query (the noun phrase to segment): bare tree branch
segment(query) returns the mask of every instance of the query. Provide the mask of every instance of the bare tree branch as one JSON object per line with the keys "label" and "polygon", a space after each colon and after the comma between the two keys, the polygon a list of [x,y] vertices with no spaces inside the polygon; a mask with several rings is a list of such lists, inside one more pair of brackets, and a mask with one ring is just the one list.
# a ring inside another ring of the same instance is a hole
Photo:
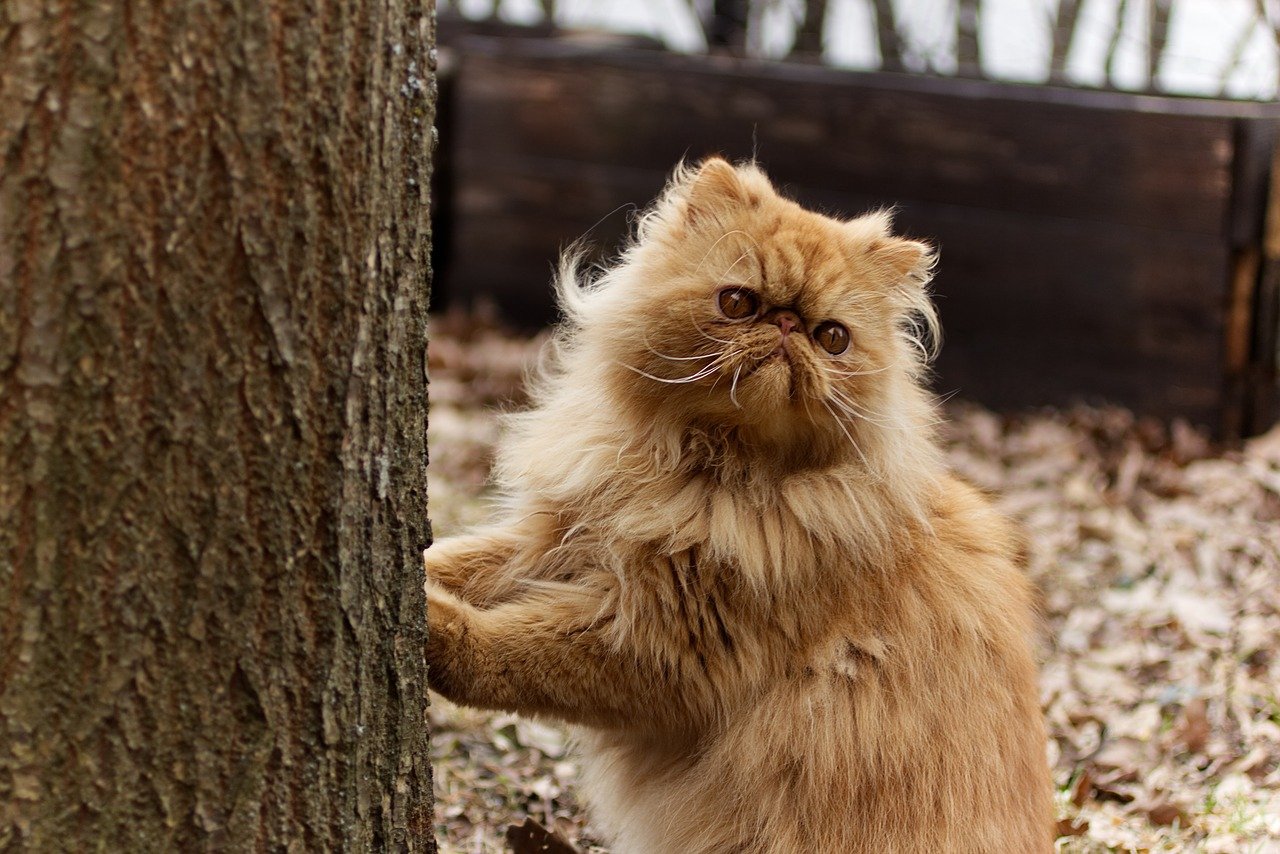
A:
{"label": "bare tree branch", "polygon": [[1264,8],[1259,0],[1254,17],[1246,23],[1233,43],[1228,56],[1228,60],[1219,76],[1219,95],[1225,96],[1230,79],[1240,67],[1249,44],[1252,40],[1259,25],[1267,26]]}
{"label": "bare tree branch", "polygon": [[1124,22],[1129,0],[1120,0],[1116,10],[1115,23],[1105,57],[1105,71],[1107,85],[1111,88],[1116,88],[1115,70],[1119,48],[1123,32]]}
{"label": "bare tree branch", "polygon": [[[1272,35],[1273,49],[1280,50],[1280,16],[1273,16],[1269,8],[1269,0],[1255,0],[1255,9],[1258,17]],[[1280,93],[1280,68],[1277,68],[1277,92]],[[1223,83],[1224,89],[1227,82],[1224,77]]]}

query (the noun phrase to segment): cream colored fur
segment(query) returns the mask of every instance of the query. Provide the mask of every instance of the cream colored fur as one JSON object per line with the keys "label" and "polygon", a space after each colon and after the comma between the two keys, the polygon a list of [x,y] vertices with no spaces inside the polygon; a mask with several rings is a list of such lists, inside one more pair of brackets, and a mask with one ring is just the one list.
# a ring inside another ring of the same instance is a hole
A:
{"label": "cream colored fur", "polygon": [[[565,322],[535,390],[533,408],[511,420],[496,472],[507,502],[494,526],[436,544],[427,552],[431,685],[459,703],[557,718],[583,727],[584,797],[620,854],[743,852],[1043,852],[1052,849],[1050,789],[1030,639],[1035,628],[1031,592],[1019,566],[1020,536],[980,495],[948,474],[933,435],[934,408],[920,381],[937,325],[925,288],[934,257],[926,245],[891,236],[887,214],[844,222],[808,212],[776,193],[759,169],[711,159],[697,169],[680,168],[619,264],[586,281],[571,256],[559,274]],[[717,306],[724,287],[746,287],[760,299],[760,316],[731,321]],[[830,356],[806,334],[827,319],[845,324],[853,341],[846,352]],[[776,354],[783,331],[765,312],[796,311],[803,325]]]}

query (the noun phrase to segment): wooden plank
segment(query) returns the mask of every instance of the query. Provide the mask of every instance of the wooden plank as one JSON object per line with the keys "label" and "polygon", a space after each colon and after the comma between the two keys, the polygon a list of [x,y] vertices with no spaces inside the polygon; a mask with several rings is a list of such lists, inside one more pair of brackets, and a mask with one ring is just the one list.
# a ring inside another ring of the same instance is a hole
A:
{"label": "wooden plank", "polygon": [[[946,335],[937,386],[1005,408],[1068,402],[1081,398],[1120,401],[1158,415],[1187,415],[1203,423],[1213,423],[1221,402],[1222,290],[1228,264],[1225,242],[1211,238],[1041,216],[1026,216],[954,206],[906,202],[897,217],[904,231],[936,240],[943,255],[937,286]],[[485,286],[477,291],[495,298],[521,319],[536,325],[548,318],[550,266],[560,248],[590,228],[606,255],[628,231],[627,203],[643,204],[660,188],[666,173],[525,158],[490,162],[483,175],[471,174],[460,200],[456,275]],[[795,195],[805,203],[853,215],[878,204],[871,196],[799,186]]]}
{"label": "wooden plank", "polygon": [[1223,372],[1224,378],[1224,403],[1221,419],[1221,434],[1229,440],[1234,442],[1243,436],[1250,406],[1249,376],[1251,372],[1252,343],[1254,331],[1254,302],[1261,269],[1261,251],[1254,245],[1235,250],[1232,262],[1230,288],[1225,316]]}
{"label": "wooden plank", "polygon": [[1225,312],[1223,367],[1224,394],[1220,422],[1220,435],[1230,441],[1238,440],[1248,433],[1257,403],[1255,361],[1259,356],[1254,340],[1258,330],[1255,314],[1259,307],[1259,288],[1263,283],[1263,242],[1272,158],[1280,128],[1274,120],[1240,119],[1236,125],[1235,155],[1233,159],[1233,189],[1230,212],[1230,239],[1233,255]]}
{"label": "wooden plank", "polygon": [[[1010,93],[1025,87],[983,85],[981,95],[958,97],[949,92],[862,85],[875,76],[817,68],[798,78],[792,66],[621,49],[548,54],[541,42],[468,39],[461,86],[460,138],[483,143],[470,156],[503,158],[527,155],[632,168],[667,169],[679,159],[718,151],[737,158],[758,152],[764,161],[793,165],[795,181],[815,187],[832,181],[872,196],[1220,235],[1228,229],[1235,125],[1229,117],[1178,112],[1141,112],[1051,101],[1026,101]],[[963,89],[974,81],[949,81]],[[1170,99],[1149,99],[1161,107]]]}
{"label": "wooden plank", "polygon": [[1280,295],[1280,147],[1273,154],[1269,183],[1262,247],[1262,267],[1253,306],[1254,329],[1248,380],[1247,431],[1254,433],[1264,432],[1280,418]]}

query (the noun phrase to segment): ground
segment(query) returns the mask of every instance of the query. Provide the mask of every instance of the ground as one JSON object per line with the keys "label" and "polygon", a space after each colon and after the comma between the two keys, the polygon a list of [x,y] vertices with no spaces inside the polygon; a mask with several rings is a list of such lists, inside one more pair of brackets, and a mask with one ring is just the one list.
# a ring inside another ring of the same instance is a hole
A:
{"label": "ground", "polygon": [[[1280,852],[1280,429],[1234,450],[1216,446],[1184,423],[1163,424],[1116,409],[1079,408],[1004,416],[954,400],[946,409],[945,442],[956,471],[996,496],[1003,509],[1022,522],[1033,542],[1030,571],[1043,593],[1046,617],[1041,644],[1041,693],[1051,735],[1047,747],[1058,792],[1060,852],[1137,851]],[[505,827],[530,814],[586,851],[603,852],[573,795],[577,771],[567,730],[551,724],[462,709],[432,696],[438,837],[442,852],[503,852]],[[485,517],[486,475],[498,429],[497,412],[521,405],[522,374],[542,341],[510,335],[475,317],[434,318],[431,329],[430,506],[436,536],[448,536]]]}

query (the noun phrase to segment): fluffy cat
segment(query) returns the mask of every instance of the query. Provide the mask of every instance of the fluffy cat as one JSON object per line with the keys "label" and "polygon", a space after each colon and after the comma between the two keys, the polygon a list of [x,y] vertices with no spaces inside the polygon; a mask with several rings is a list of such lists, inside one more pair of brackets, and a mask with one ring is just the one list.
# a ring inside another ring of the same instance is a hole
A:
{"label": "fluffy cat", "polygon": [[759,168],[712,158],[696,169],[679,168],[618,265],[585,283],[572,256],[561,265],[558,287],[566,319],[528,411],[511,419],[496,471],[507,500],[499,522],[472,534],[439,542],[426,552],[431,687],[462,704],[556,718],[582,726],[586,799],[617,853],[638,854],[749,852],[955,852],[1027,854],[1052,850],[1051,793],[1030,639],[1035,627],[1031,591],[1019,567],[1020,536],[980,495],[948,474],[931,429],[936,412],[920,381],[937,324],[925,287],[934,258],[928,245],[892,236],[883,212],[843,222],[807,211],[777,193]]}

